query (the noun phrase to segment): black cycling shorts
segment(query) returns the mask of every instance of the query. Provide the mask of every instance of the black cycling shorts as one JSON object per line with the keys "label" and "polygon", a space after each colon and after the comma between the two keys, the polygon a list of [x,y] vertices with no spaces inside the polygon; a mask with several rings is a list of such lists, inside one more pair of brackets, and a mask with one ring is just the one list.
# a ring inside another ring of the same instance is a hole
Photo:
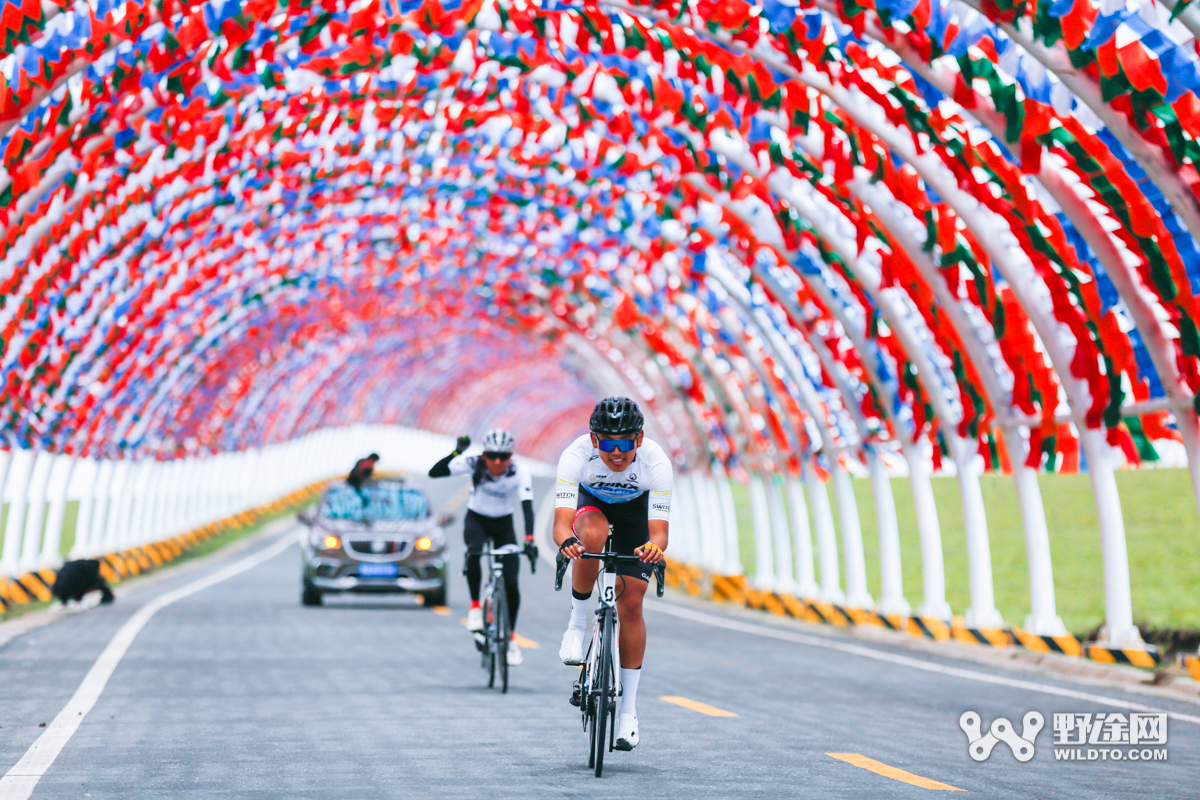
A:
{"label": "black cycling shorts", "polygon": [[[649,507],[649,493],[645,493],[630,501],[618,503],[607,503],[597,498],[581,486],[578,491],[577,509],[588,507],[596,508],[605,516],[613,531],[612,541],[615,552],[622,554],[633,555],[636,548],[640,547],[649,541],[648,513]],[[618,563],[616,570],[617,574],[635,578],[649,583],[654,566],[645,562],[638,563]]]}
{"label": "black cycling shorts", "polygon": [[516,544],[515,532],[512,514],[499,517],[488,517],[469,509],[465,513],[464,526],[464,542],[469,553],[478,553],[482,551],[485,540],[491,539],[493,549],[509,544]]}

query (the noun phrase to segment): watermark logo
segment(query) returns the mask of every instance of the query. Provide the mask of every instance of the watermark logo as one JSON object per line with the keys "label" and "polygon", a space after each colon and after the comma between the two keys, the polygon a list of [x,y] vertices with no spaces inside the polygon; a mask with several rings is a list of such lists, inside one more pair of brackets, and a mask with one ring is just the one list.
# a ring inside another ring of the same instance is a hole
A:
{"label": "watermark logo", "polygon": [[1043,715],[1036,711],[1030,711],[1024,714],[1022,735],[1017,736],[1012,724],[1007,718],[1001,717],[994,720],[989,731],[986,735],[982,733],[982,720],[979,714],[973,711],[966,711],[960,716],[959,725],[968,737],[968,751],[972,759],[978,762],[986,761],[990,756],[995,746],[1000,742],[1007,744],[1015,758],[1020,762],[1027,762],[1033,758],[1035,753],[1035,741],[1045,722]]}
{"label": "watermark logo", "polygon": [[[1054,756],[1056,761],[1167,761],[1167,712],[1098,713],[1055,712],[1053,716]],[[959,726],[967,736],[969,756],[977,762],[987,761],[997,743],[1005,742],[1018,762],[1026,763],[1034,757],[1036,738],[1046,723],[1043,715],[1036,711],[1028,711],[1022,719],[1023,729],[1019,737],[1012,723],[1005,717],[996,717],[987,733],[983,733],[983,720],[976,711],[967,711],[960,715]]]}
{"label": "watermark logo", "polygon": [[1132,712],[1127,715],[1119,712],[1096,713],[1053,713],[1053,729],[1056,760],[1083,761],[1167,761],[1167,712]]}

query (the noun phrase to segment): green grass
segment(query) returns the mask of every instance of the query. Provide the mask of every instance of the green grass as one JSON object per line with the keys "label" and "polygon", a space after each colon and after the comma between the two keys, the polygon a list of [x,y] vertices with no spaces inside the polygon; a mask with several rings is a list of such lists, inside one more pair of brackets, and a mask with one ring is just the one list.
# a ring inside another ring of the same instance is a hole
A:
{"label": "green grass", "polygon": [[[1200,524],[1186,469],[1118,471],[1117,476],[1127,536],[1135,620],[1159,628],[1200,628]],[[1087,633],[1104,620],[1103,572],[1096,513],[1088,475],[1039,475],[1049,530],[1058,610],[1068,629],[1078,634]],[[1029,610],[1025,547],[1015,487],[1010,477],[986,475],[981,482],[989,529],[996,603],[1008,624],[1021,626]],[[932,480],[942,533],[945,566],[947,599],[955,613],[961,614],[969,604],[968,570],[960,499],[955,478],[939,477]],[[900,533],[905,596],[915,608],[921,601],[921,560],[914,508],[907,478],[892,480]],[[878,542],[874,506],[868,480],[853,481],[862,527],[869,589],[876,598],[879,592]],[[754,544],[747,488],[733,484],[742,560],[747,573],[754,572]]]}

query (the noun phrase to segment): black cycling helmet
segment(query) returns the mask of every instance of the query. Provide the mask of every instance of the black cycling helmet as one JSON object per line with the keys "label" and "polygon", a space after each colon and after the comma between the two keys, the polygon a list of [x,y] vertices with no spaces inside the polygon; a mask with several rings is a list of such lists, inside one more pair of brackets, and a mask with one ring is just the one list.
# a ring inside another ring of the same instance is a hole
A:
{"label": "black cycling helmet", "polygon": [[595,406],[590,419],[590,429],[592,433],[618,436],[640,432],[643,428],[644,418],[637,404],[631,399],[621,396],[613,396],[604,399]]}

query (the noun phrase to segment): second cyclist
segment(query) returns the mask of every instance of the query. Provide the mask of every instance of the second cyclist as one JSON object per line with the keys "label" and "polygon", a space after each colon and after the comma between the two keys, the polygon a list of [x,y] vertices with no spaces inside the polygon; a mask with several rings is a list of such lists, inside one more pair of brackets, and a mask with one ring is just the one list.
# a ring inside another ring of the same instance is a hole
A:
{"label": "second cyclist", "polygon": [[[526,555],[536,560],[536,548],[533,542],[534,518],[531,474],[512,456],[515,445],[513,438],[505,429],[493,429],[486,434],[483,443],[484,451],[481,456],[463,456],[462,452],[471,445],[469,436],[458,437],[455,451],[436,463],[429,471],[429,477],[436,478],[458,475],[470,475],[472,484],[464,522],[464,541],[466,545],[465,569],[471,601],[468,617],[468,629],[474,632],[484,629],[480,595],[482,573],[479,556],[485,540],[490,539],[493,548],[516,544],[513,516],[515,501],[519,500],[523,511]],[[519,577],[519,555],[515,552],[501,555],[510,620],[510,630],[515,631],[520,602]],[[522,664],[523,654],[514,640],[508,647],[508,664],[514,666]]]}

